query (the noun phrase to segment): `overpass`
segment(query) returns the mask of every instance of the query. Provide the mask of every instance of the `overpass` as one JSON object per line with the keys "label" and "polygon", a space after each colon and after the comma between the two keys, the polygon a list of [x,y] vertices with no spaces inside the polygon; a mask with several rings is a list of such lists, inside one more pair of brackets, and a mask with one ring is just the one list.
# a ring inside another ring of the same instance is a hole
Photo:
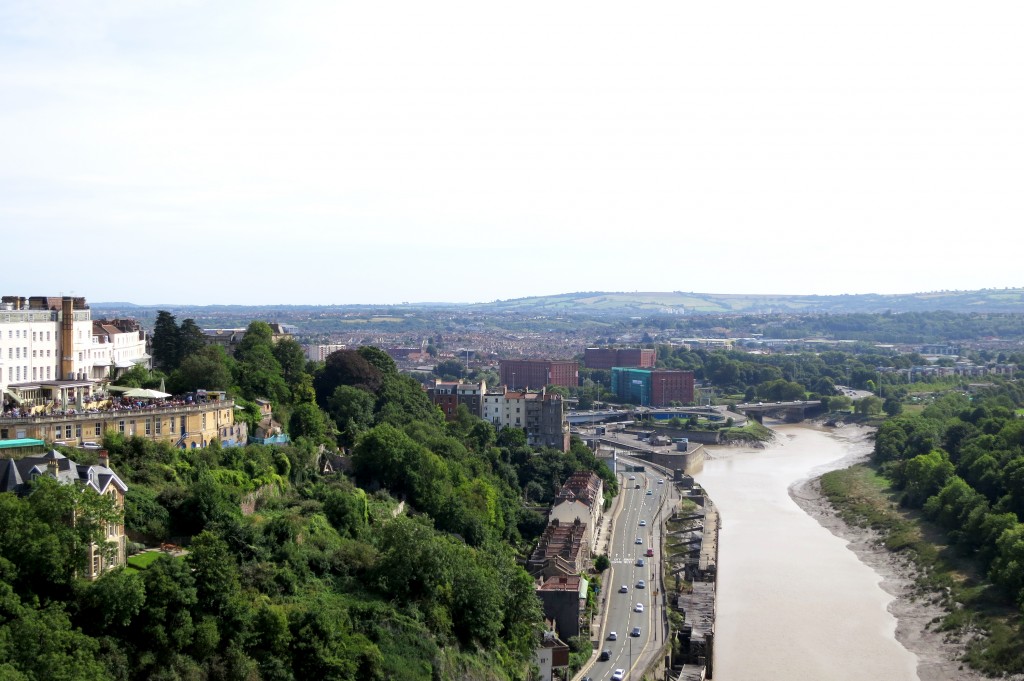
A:
{"label": "overpass", "polygon": [[736,404],[735,408],[737,412],[741,412],[761,423],[765,415],[781,419],[790,423],[802,421],[810,415],[815,415],[825,410],[820,401],[812,401],[763,402]]}

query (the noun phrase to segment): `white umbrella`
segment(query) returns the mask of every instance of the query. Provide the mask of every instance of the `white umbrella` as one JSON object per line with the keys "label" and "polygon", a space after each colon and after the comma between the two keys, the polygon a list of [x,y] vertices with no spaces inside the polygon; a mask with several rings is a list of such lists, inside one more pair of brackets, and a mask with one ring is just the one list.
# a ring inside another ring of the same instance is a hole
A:
{"label": "white umbrella", "polygon": [[153,399],[161,399],[169,397],[170,394],[156,390],[140,388],[134,388],[123,393],[124,397],[129,397]]}

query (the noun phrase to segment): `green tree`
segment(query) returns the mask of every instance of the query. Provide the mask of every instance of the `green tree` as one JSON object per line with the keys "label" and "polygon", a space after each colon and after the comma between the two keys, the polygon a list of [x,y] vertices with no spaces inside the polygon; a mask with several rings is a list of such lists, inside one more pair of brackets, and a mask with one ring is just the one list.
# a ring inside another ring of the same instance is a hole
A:
{"label": "green tree", "polygon": [[926,454],[919,455],[909,460],[904,467],[905,487],[905,499],[910,506],[920,508],[929,497],[939,492],[954,473],[954,469],[945,452],[938,450],[934,450]]}
{"label": "green tree", "polygon": [[903,407],[902,402],[898,399],[891,397],[887,397],[882,406],[883,411],[889,416],[896,416],[902,413]]}
{"label": "green tree", "polygon": [[177,368],[180,356],[179,347],[179,328],[175,317],[168,311],[160,310],[157,314],[152,335],[152,351],[154,366],[165,371],[172,371]]}
{"label": "green tree", "polygon": [[351,447],[359,435],[369,429],[373,425],[375,397],[364,390],[346,385],[342,385],[337,387],[329,399],[327,405],[327,411],[334,421],[340,434],[341,443],[347,447]]}
{"label": "green tree", "polygon": [[449,359],[437,363],[433,369],[433,373],[440,378],[447,380],[458,380],[464,378],[466,374],[466,368],[460,361],[453,359]]}
{"label": "green tree", "polygon": [[234,555],[229,551],[228,544],[215,533],[204,531],[192,539],[186,560],[191,569],[195,584],[198,605],[205,611],[224,617],[231,605],[233,599],[241,592],[237,566]]}
{"label": "green tree", "polygon": [[206,346],[205,335],[202,330],[196,323],[194,319],[188,318],[181,323],[178,332],[178,342],[176,362],[176,367],[180,365],[184,360],[199,352]]}
{"label": "green tree", "polygon": [[296,406],[292,412],[289,422],[289,433],[292,438],[307,437],[318,443],[327,441],[328,430],[327,421],[323,412],[316,404],[307,402]]}
{"label": "green tree", "polygon": [[167,387],[174,393],[192,392],[200,389],[213,390],[226,390],[232,386],[233,382],[231,366],[233,362],[222,348],[218,346],[210,345],[202,348],[198,351],[184,358],[178,368],[171,374]]}
{"label": "green tree", "polygon": [[273,347],[273,354],[281,367],[283,377],[290,387],[298,384],[302,376],[305,376],[306,359],[301,345],[295,340],[291,338],[281,338]]}
{"label": "green tree", "polygon": [[382,386],[383,378],[382,371],[355,350],[339,350],[328,355],[322,368],[313,379],[317,397],[317,402],[326,407],[329,399],[337,387],[344,385],[363,389],[371,394],[376,394]]}

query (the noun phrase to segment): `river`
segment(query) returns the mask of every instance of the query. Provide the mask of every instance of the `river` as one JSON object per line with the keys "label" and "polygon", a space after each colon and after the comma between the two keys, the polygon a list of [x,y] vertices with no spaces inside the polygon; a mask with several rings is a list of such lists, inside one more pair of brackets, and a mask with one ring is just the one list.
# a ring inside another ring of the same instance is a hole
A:
{"label": "river", "polygon": [[719,509],[722,525],[720,531],[714,681],[878,681],[917,681],[917,658],[895,639],[896,619],[886,610],[893,597],[880,588],[881,577],[858,559],[843,540],[830,533],[796,505],[789,495],[791,485],[843,465],[855,455],[868,452],[871,446],[860,429],[850,427],[834,432],[797,425],[776,425],[777,441],[765,449],[708,448],[709,457],[696,477]]}

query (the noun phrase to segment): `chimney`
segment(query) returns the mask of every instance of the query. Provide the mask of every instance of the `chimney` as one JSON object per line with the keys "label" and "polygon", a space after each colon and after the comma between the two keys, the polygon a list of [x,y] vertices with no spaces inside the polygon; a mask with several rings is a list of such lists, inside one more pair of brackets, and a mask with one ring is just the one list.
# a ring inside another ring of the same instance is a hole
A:
{"label": "chimney", "polygon": [[61,345],[61,379],[73,379],[74,375],[74,325],[73,298],[64,295],[62,302]]}
{"label": "chimney", "polygon": [[108,450],[102,449],[98,451],[99,459],[99,463],[103,466],[109,468],[109,457]]}
{"label": "chimney", "polygon": [[47,472],[55,478],[57,477],[59,468],[59,464],[58,460],[54,457],[47,460]]}

